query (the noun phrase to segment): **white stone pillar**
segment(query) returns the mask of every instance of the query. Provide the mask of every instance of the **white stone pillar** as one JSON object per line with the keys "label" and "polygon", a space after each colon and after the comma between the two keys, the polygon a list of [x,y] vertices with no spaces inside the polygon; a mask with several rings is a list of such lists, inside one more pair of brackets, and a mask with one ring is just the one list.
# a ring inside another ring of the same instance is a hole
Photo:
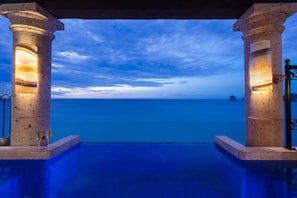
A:
{"label": "white stone pillar", "polygon": [[246,127],[246,146],[261,146],[276,147],[283,146],[284,127],[282,83],[273,84],[272,79],[274,74],[282,75],[282,46],[281,35],[284,29],[283,24],[288,17],[297,11],[297,3],[264,3],[262,4],[255,4],[242,15],[234,25],[234,30],[243,32],[242,37],[244,41],[244,55],[245,77],[245,89]]}
{"label": "white stone pillar", "polygon": [[12,23],[10,28],[13,33],[13,50],[12,73],[12,89],[11,112],[11,146],[30,146],[37,145],[36,134],[39,131],[44,132],[50,128],[51,79],[51,52],[52,40],[55,38],[53,34],[55,30],[63,30],[65,25],[55,18],[36,3],[19,3],[15,4],[0,4],[0,13],[9,19]]}

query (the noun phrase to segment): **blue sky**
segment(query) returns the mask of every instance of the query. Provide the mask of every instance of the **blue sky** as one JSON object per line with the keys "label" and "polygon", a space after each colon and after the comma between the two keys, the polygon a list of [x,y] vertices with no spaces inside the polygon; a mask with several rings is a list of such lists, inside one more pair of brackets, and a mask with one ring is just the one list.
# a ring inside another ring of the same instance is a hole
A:
{"label": "blue sky", "polygon": [[[233,25],[236,20],[90,20],[68,19],[63,21],[66,30],[54,32],[56,37],[53,42],[52,57],[52,98],[209,98],[213,99],[220,98],[227,98],[231,95],[235,95],[240,98],[244,96],[243,49],[243,42],[241,38],[241,32],[233,32]],[[0,17],[0,93],[11,93],[11,72],[12,34],[9,28],[10,22],[4,17]],[[286,29],[283,35],[283,59],[288,58],[297,63],[297,25],[297,16],[293,15],[285,22]]]}

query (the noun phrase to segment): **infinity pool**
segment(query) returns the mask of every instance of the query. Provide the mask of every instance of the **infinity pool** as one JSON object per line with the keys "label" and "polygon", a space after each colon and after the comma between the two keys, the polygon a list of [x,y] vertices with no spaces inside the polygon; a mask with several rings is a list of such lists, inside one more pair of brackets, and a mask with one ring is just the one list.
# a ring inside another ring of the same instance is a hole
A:
{"label": "infinity pool", "polygon": [[167,197],[204,197],[208,198],[215,197],[237,198],[242,197],[250,198],[297,197],[296,189],[297,185],[295,169],[293,163],[282,164],[278,162],[268,163],[240,163],[226,155],[212,143],[206,144],[181,144],[169,143],[165,144],[143,143],[81,143],[81,144],[50,160],[0,160],[0,197],[7,198],[57,198],[120,197],[139,198],[146,197],[150,198]]}

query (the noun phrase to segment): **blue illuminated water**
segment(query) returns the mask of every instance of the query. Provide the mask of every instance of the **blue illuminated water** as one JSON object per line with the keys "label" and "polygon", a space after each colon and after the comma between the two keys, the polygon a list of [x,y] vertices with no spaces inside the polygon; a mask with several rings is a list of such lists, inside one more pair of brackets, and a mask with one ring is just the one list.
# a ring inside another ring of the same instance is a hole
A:
{"label": "blue illuminated water", "polygon": [[42,160],[22,160],[16,161],[0,160],[0,193],[1,197],[23,198],[27,197],[34,198],[91,198],[95,197],[126,198],[176,197],[229,198],[280,198],[295,197],[297,193],[293,190],[296,183],[290,183],[286,174],[286,170],[278,165],[267,165],[240,164],[232,160],[216,149],[214,144],[210,143],[204,144],[177,144],[129,143],[91,144],[82,143],[80,147],[58,158],[46,161]]}

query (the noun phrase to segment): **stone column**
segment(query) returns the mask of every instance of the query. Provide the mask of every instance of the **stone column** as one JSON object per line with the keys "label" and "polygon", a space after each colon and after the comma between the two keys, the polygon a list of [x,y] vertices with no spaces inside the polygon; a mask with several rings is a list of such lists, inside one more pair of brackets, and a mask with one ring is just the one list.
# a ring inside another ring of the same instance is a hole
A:
{"label": "stone column", "polygon": [[60,21],[55,18],[36,3],[19,3],[15,4],[0,4],[0,13],[9,19],[12,23],[10,28],[13,33],[13,50],[12,73],[12,89],[11,112],[11,146],[30,146],[37,145],[36,134],[39,131],[44,132],[50,128],[50,112],[51,90],[51,52],[52,40],[55,38],[53,34],[55,30],[63,30],[64,26]]}
{"label": "stone column", "polygon": [[245,90],[246,128],[246,146],[271,147],[279,147],[283,146],[284,127],[282,83],[273,84],[273,74],[282,75],[282,46],[281,35],[284,29],[283,24],[288,17],[297,11],[297,3],[264,3],[262,4],[255,4],[242,15],[234,25],[234,31],[241,31],[244,42],[244,56],[245,78]]}

